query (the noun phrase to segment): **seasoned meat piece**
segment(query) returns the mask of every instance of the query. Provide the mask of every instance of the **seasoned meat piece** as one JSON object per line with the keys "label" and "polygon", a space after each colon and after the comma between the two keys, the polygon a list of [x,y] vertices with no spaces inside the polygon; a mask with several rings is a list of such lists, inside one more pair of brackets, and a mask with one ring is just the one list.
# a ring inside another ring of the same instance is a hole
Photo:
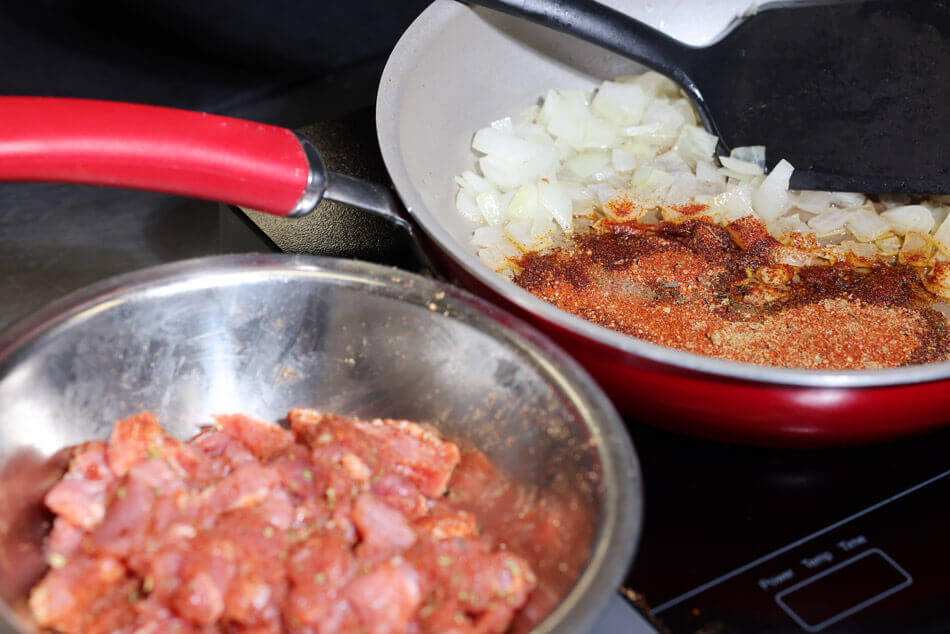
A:
{"label": "seasoned meat piece", "polygon": [[379,634],[393,634],[404,632],[421,603],[422,597],[420,589],[419,575],[415,569],[403,562],[394,560],[351,582],[343,592],[357,614],[361,625],[365,630]]}
{"label": "seasoned meat piece", "polygon": [[[205,535],[213,535],[216,540],[228,540],[235,555],[235,571],[225,595],[224,620],[249,625],[259,625],[276,624],[280,622],[280,608],[287,594],[287,571],[283,562],[289,545],[285,531],[269,521],[273,516],[267,502],[256,507],[242,509],[222,515],[213,529],[206,531]],[[287,495],[278,490],[275,495]]]}
{"label": "seasoned meat piece", "polygon": [[274,468],[255,465],[251,465],[238,469],[214,485],[205,490],[202,494],[207,511],[218,513],[259,504],[265,499],[272,488],[280,482],[280,473]]}
{"label": "seasoned meat piece", "polygon": [[113,429],[108,442],[107,451],[108,462],[115,474],[120,477],[126,475],[133,465],[148,458],[158,457],[159,453],[167,435],[151,413],[144,412],[122,420],[118,421]]}
{"label": "seasoned meat piece", "polygon": [[[516,610],[523,605],[536,584],[536,580],[530,568],[522,558],[506,552],[492,552],[486,542],[470,538],[455,538],[426,543],[406,557],[429,580],[431,592],[447,597],[442,601],[429,599],[429,609],[421,617],[422,631],[435,633],[448,631],[471,632],[503,632]],[[505,622],[503,629],[481,629],[481,618],[487,624]],[[445,600],[452,609],[440,605]],[[461,613],[466,619],[455,616]]]}
{"label": "seasoned meat piece", "polygon": [[176,612],[191,622],[203,625],[213,624],[223,615],[225,607],[225,597],[237,567],[237,554],[233,544],[228,540],[208,536],[202,539],[196,539],[191,549],[183,554],[180,570],[180,585],[172,598],[172,606]]}
{"label": "seasoned meat piece", "polygon": [[414,525],[415,530],[425,533],[438,540],[456,537],[469,537],[478,535],[478,527],[476,519],[471,513],[454,509],[448,505],[435,503],[432,513],[419,519]]}
{"label": "seasoned meat piece", "polygon": [[288,622],[295,625],[291,630],[303,632],[308,627],[317,632],[353,631],[358,626],[355,615],[346,602],[335,598],[356,571],[355,559],[351,551],[352,541],[348,536],[337,530],[318,530],[296,548],[289,560],[288,572],[293,586],[285,605],[284,611]]}
{"label": "seasoned meat piece", "polygon": [[377,560],[388,558],[407,549],[415,543],[416,536],[405,516],[377,499],[371,494],[365,493],[358,496],[353,508],[352,519],[362,540],[357,549],[357,554],[362,558]]}
{"label": "seasoned meat piece", "polygon": [[349,579],[355,568],[355,560],[351,551],[352,541],[344,534],[336,530],[317,530],[296,548],[290,558],[288,567],[290,578],[296,586],[311,584],[317,585],[330,592],[334,592],[343,586]]}
{"label": "seasoned meat piece", "polygon": [[52,529],[45,543],[45,553],[46,561],[51,564],[69,558],[79,547],[85,534],[82,528],[75,525],[63,516],[56,516],[53,521]]}
{"label": "seasoned meat piece", "polygon": [[130,634],[135,630],[137,615],[134,606],[139,594],[138,581],[133,579],[129,579],[103,596],[101,596],[92,608],[81,630],[83,634]]}
{"label": "seasoned meat piece", "polygon": [[371,484],[370,491],[378,498],[410,519],[414,519],[425,514],[427,509],[427,503],[426,499],[413,484],[401,476],[394,474],[386,474]]}
{"label": "seasoned meat piece", "polygon": [[239,440],[233,436],[220,431],[212,430],[205,430],[190,441],[189,445],[201,451],[210,461],[210,472],[207,477],[212,478],[222,477],[233,470],[258,463],[256,456]]}
{"label": "seasoned meat piece", "polygon": [[105,519],[91,535],[99,547],[117,556],[127,556],[131,551],[133,546],[141,541],[148,526],[152,506],[155,500],[155,491],[144,480],[131,478],[121,488]]}
{"label": "seasoned meat piece", "polygon": [[116,480],[114,474],[106,460],[106,448],[102,442],[93,441],[80,445],[74,449],[68,469],[62,480],[50,489],[45,498],[46,506],[56,514],[67,519],[75,525],[88,530],[93,528],[103,519],[108,499]]}
{"label": "seasoned meat piece", "polygon": [[242,414],[214,416],[215,428],[240,441],[261,460],[266,460],[275,454],[285,449],[294,443],[294,437],[291,432],[278,426],[267,423]]}
{"label": "seasoned meat piece", "polygon": [[29,600],[29,605],[38,624],[42,627],[54,628],[62,632],[81,632],[85,621],[96,601],[122,583],[125,577],[125,569],[118,560],[108,556],[94,557],[81,555],[73,558],[61,567],[52,569],[32,591]]}
{"label": "seasoned meat piece", "polygon": [[444,441],[437,433],[417,424],[402,420],[376,419],[369,421],[350,420],[333,414],[324,414],[311,410],[292,410],[288,416],[292,427],[312,447],[314,460],[342,461],[344,454],[350,453],[360,458],[375,474],[395,473],[401,475],[417,486],[424,495],[437,497],[443,494],[452,472],[459,460],[458,448],[454,444]]}
{"label": "seasoned meat piece", "polygon": [[213,626],[197,626],[178,616],[166,606],[150,597],[139,601],[135,605],[137,616],[136,628],[133,634],[218,634],[219,630]]}
{"label": "seasoned meat piece", "polygon": [[285,612],[285,621],[291,634],[346,634],[365,631],[362,627],[355,612],[346,600],[333,598],[317,586],[310,585],[307,589],[297,588],[292,595]]}

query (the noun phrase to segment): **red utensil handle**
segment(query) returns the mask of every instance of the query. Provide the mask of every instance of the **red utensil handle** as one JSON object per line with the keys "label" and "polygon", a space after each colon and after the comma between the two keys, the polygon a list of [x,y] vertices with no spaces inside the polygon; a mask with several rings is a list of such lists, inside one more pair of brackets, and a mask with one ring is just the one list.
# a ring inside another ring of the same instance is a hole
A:
{"label": "red utensil handle", "polygon": [[153,106],[80,99],[31,97],[0,97],[0,181],[48,181],[106,185],[157,191],[236,204],[278,215],[291,214],[308,184],[310,167],[297,135],[288,129],[215,115]]}

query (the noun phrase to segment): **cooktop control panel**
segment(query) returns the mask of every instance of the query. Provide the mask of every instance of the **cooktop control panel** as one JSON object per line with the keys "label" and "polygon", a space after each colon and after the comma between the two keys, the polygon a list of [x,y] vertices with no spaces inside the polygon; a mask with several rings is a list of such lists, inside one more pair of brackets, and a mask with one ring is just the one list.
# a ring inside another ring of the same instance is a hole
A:
{"label": "cooktop control panel", "polygon": [[653,612],[673,632],[700,632],[704,634],[736,632],[783,633],[808,632],[938,632],[946,629],[946,607],[950,592],[950,473],[946,471],[731,571],[662,604],[655,606]]}

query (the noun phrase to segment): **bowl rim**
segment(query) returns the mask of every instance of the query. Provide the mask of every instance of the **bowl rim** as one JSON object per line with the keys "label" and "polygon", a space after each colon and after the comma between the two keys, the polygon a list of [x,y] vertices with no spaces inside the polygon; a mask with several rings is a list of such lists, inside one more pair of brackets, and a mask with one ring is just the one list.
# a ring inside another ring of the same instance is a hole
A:
{"label": "bowl rim", "polygon": [[[482,8],[474,9],[455,0],[435,0],[414,21],[399,40],[388,58],[379,83],[376,105],[377,134],[385,165],[394,185],[408,212],[441,251],[446,254],[469,275],[521,309],[563,329],[621,354],[678,369],[723,378],[771,385],[826,388],[861,388],[902,385],[947,380],[950,376],[950,361],[886,369],[856,370],[819,370],[765,366],[716,358],[670,348],[616,332],[573,315],[541,300],[491,269],[479,260],[473,250],[458,244],[427,205],[402,163],[399,120],[395,113],[399,112],[406,78],[416,65],[416,58],[425,54],[430,37],[452,22],[478,13]],[[489,124],[485,122],[473,122],[472,133],[480,125]]]}
{"label": "bowl rim", "polygon": [[[444,318],[457,320],[514,348],[571,403],[588,432],[603,469],[603,523],[594,538],[588,563],[561,602],[533,631],[538,632],[576,632],[590,627],[622,582],[638,545],[642,527],[643,493],[640,464],[627,431],[609,399],[580,365],[542,334],[518,318],[492,304],[456,287],[399,269],[361,261],[303,255],[273,254],[211,255],[159,265],[111,277],[75,291],[22,318],[0,332],[0,379],[12,370],[34,344],[66,327],[87,312],[104,309],[127,297],[157,292],[177,284],[209,288],[228,281],[271,278],[314,277],[384,295],[436,311]],[[5,604],[0,604],[0,612],[10,624],[21,622]]]}

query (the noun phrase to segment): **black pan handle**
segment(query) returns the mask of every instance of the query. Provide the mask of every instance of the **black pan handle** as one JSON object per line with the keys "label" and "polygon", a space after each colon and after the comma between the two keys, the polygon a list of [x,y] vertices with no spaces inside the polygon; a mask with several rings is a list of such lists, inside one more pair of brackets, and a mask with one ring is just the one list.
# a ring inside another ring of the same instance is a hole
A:
{"label": "black pan handle", "polygon": [[580,38],[630,58],[671,78],[689,92],[693,90],[693,84],[685,69],[686,65],[695,49],[625,14],[592,0],[466,0],[466,2],[510,14]]}

